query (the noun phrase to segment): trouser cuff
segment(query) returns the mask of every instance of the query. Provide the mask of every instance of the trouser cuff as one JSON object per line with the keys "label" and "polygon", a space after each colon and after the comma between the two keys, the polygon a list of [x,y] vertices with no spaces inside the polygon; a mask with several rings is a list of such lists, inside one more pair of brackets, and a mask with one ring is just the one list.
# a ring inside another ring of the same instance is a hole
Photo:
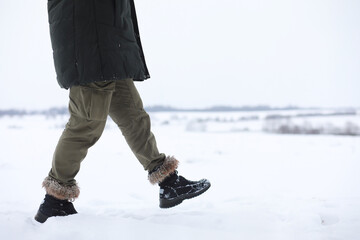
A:
{"label": "trouser cuff", "polygon": [[148,176],[148,180],[149,180],[151,184],[156,184],[160,183],[167,177],[177,169],[179,162],[176,158],[172,156],[167,156],[164,161],[160,166],[156,167],[153,171],[149,172]]}
{"label": "trouser cuff", "polygon": [[77,184],[78,183],[76,183],[72,185],[65,185],[60,183],[56,180],[54,178],[47,176],[44,180],[42,184],[46,191],[46,193],[60,200],[68,200],[72,201],[76,199],[79,195],[80,194],[80,190]]}

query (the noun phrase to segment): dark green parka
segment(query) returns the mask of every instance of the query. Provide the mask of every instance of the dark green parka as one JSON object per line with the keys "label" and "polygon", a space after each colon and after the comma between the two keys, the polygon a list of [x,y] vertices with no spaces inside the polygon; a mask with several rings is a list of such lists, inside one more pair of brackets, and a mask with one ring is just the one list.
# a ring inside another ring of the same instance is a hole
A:
{"label": "dark green parka", "polygon": [[150,78],[146,65],[140,39],[134,3],[134,0],[48,0],[48,9],[51,39],[56,73],[58,82],[60,86],[67,89],[74,85],[86,84],[97,81],[114,80],[119,80],[127,78],[132,78],[135,80],[142,80]]}

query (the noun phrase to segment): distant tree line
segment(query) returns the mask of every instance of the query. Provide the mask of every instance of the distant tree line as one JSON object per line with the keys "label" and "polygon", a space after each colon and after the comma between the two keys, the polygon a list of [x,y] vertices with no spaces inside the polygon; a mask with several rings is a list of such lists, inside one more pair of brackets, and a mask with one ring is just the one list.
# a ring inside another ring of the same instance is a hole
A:
{"label": "distant tree line", "polygon": [[146,110],[150,112],[237,112],[242,111],[246,112],[253,111],[264,111],[285,110],[294,110],[305,109],[294,106],[278,107],[273,107],[265,105],[249,106],[231,107],[233,106],[214,106],[207,108],[177,108],[169,106],[157,105],[153,106],[146,107]]}
{"label": "distant tree line", "polygon": [[328,113],[301,113],[292,115],[276,114],[267,115],[265,119],[267,120],[276,119],[288,119],[296,117],[300,118],[313,117],[320,117],[339,116],[352,116],[357,115],[357,111],[355,110],[348,110],[344,111],[340,111]]}
{"label": "distant tree line", "polygon": [[321,125],[314,125],[309,122],[297,123],[293,123],[290,119],[285,121],[280,119],[273,119],[271,120],[266,120],[263,127],[263,131],[271,133],[284,134],[300,134],[309,135],[307,134],[314,135],[333,135],[356,136],[360,136],[360,126],[355,123],[347,121],[344,125],[340,126],[336,126],[330,123],[325,124]]}
{"label": "distant tree line", "polygon": [[0,110],[0,117],[8,116],[13,117],[18,116],[22,117],[23,116],[40,115],[51,116],[66,115],[68,114],[68,110],[67,107],[62,107],[56,108],[58,107],[54,107],[46,110],[30,110],[32,111],[14,109],[2,110]]}
{"label": "distant tree line", "polygon": [[[241,112],[264,111],[276,111],[299,110],[323,110],[320,108],[303,108],[294,106],[278,107],[271,107],[266,105],[248,106],[233,107],[229,106],[215,106],[207,108],[177,108],[169,106],[156,105],[144,108],[149,112]],[[54,107],[44,110],[24,110],[14,109],[0,110],[0,117],[8,116],[12,117],[16,116],[39,115],[43,115],[53,117],[60,115],[68,115],[68,107]],[[273,114],[267,116],[267,119],[277,119],[294,117],[308,117],[321,116],[344,115],[356,115],[357,113],[356,109],[347,109],[345,110],[337,111],[333,113],[300,113],[295,115],[291,115]]]}

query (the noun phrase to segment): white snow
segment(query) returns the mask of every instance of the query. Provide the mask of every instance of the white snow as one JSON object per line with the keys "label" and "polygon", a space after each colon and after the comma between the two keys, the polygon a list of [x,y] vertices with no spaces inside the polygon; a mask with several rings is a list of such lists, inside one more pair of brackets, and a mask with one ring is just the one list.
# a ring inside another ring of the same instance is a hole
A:
{"label": "white snow", "polygon": [[[170,155],[175,155],[181,162],[179,173],[190,179],[208,178],[213,186],[200,197],[185,201],[177,207],[165,210],[158,208],[158,187],[147,182],[147,175],[130,151],[120,132],[110,119],[101,139],[89,152],[77,177],[81,190],[80,198],[73,203],[80,214],[74,216],[51,218],[41,226],[32,219],[45,195],[40,183],[50,170],[53,151],[68,117],[47,118],[39,116],[18,117],[14,118],[6,117],[0,118],[0,193],[0,239],[62,239],[215,239],[287,239],[322,239],[358,239],[360,235],[360,137],[305,135],[284,135],[266,134],[261,131],[261,121],[255,120],[241,126],[249,131],[237,131],[233,121],[218,122],[212,121],[195,123],[194,119],[217,118],[236,119],[241,115],[249,116],[257,114],[248,113],[152,113],[153,128],[160,150]],[[352,120],[359,120],[358,114]]]}

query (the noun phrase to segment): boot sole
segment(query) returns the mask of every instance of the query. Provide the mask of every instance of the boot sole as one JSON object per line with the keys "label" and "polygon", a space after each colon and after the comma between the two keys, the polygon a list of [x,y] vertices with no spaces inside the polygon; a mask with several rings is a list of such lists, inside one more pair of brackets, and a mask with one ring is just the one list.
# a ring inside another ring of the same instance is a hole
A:
{"label": "boot sole", "polygon": [[34,219],[40,223],[44,223],[49,217],[67,216],[75,214],[77,214],[76,209],[75,212],[68,213],[61,215],[48,216],[44,214],[40,211],[38,211],[34,218]]}
{"label": "boot sole", "polygon": [[49,217],[43,214],[39,211],[38,211],[34,218],[34,219],[40,223],[44,223]]}
{"label": "boot sole", "polygon": [[202,189],[200,191],[185,195],[181,196],[177,197],[179,198],[169,199],[160,199],[160,208],[169,208],[174,207],[182,203],[184,200],[189,199],[196,197],[200,195],[209,189],[211,185],[209,181],[209,184],[205,187]]}

